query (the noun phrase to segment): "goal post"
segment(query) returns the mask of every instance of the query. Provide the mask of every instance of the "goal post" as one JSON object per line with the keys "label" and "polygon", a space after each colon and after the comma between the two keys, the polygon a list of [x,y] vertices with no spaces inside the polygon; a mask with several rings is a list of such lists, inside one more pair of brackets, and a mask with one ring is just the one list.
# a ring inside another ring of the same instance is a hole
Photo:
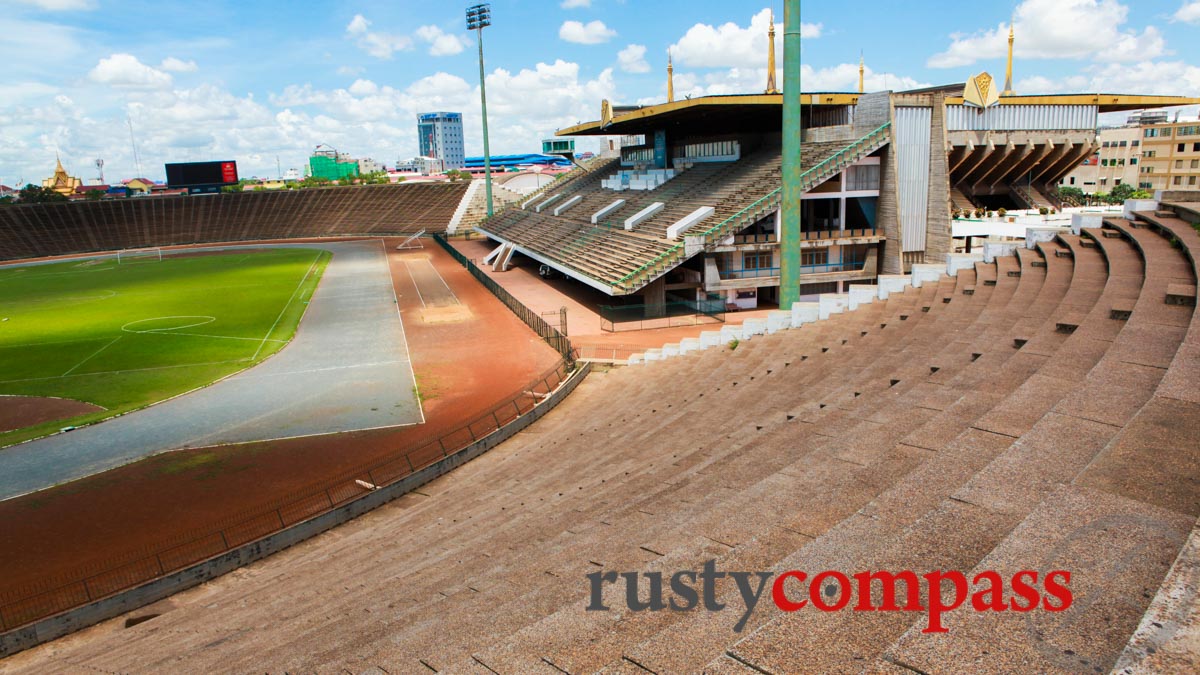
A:
{"label": "goal post", "polygon": [[161,248],[146,248],[144,249],[133,249],[119,250],[117,253],[117,261],[119,265],[152,262],[161,262],[162,258],[162,252]]}

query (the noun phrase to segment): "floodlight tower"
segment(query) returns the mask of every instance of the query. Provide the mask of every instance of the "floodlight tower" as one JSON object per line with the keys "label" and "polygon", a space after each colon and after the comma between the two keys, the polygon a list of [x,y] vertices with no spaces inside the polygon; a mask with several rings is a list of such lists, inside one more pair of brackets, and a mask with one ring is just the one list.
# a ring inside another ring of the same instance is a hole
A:
{"label": "floodlight tower", "polygon": [[483,3],[470,6],[466,11],[467,29],[476,31],[477,37],[480,79],[482,128],[483,134],[485,181],[485,189],[488,217],[493,216],[492,181],[490,166],[490,152],[486,103],[485,73],[482,32],[483,28],[491,25],[490,3]]}

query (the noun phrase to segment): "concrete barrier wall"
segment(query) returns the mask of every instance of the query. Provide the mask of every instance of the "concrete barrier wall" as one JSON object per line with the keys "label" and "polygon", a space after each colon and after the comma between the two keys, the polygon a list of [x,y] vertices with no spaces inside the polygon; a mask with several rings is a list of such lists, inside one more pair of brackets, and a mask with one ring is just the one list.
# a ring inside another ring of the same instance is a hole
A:
{"label": "concrete barrier wall", "polygon": [[442,460],[387,486],[382,487],[337,508],[227,552],[147,583],[5,633],[0,634],[0,659],[155,602],[269,556],[335,527],[402,496],[476,458],[527,427],[552,409],[568,395],[590,371],[590,364],[583,364],[549,396],[528,412],[496,431]]}

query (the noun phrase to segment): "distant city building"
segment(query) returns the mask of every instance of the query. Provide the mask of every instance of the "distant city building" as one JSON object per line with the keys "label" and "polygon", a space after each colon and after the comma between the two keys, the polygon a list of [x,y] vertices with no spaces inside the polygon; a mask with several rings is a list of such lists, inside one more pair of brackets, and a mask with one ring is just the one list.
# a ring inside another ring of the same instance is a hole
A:
{"label": "distant city building", "polygon": [[358,171],[359,175],[375,173],[385,171],[385,167],[381,164],[369,158],[363,158],[357,160],[358,166]]}
{"label": "distant city building", "polygon": [[76,192],[76,189],[82,185],[82,180],[77,177],[70,176],[62,165],[60,160],[56,158],[56,168],[53,176],[42,181],[42,186],[65,196],[68,196]]}
{"label": "distant city building", "polygon": [[435,157],[416,157],[408,160],[398,160],[396,166],[397,173],[403,173],[427,175],[433,175],[442,173],[447,169],[443,160]]}
{"label": "distant city building", "polygon": [[300,170],[296,168],[290,168],[284,172],[283,180],[288,181],[297,181],[301,180],[302,176]]}
{"label": "distant city building", "polygon": [[348,153],[341,153],[326,145],[318,145],[309,160],[309,175],[315,178],[323,178],[331,181],[357,177],[359,173],[359,165],[357,160],[352,158]]}
{"label": "distant city building", "polygon": [[1077,167],[1060,182],[1060,186],[1080,188],[1085,194],[1108,193],[1117,185],[1128,184],[1142,190],[1151,191],[1163,189],[1200,189],[1200,123],[1193,121],[1169,123],[1141,123],[1145,120],[1167,120],[1167,111],[1150,111],[1129,116],[1130,126],[1101,129],[1099,135],[1099,152]]}
{"label": "distant city building", "polygon": [[134,178],[123,183],[126,189],[132,194],[149,194],[155,188],[156,184],[151,180],[143,178]]}
{"label": "distant city building", "polygon": [[574,155],[575,151],[575,139],[552,138],[542,140],[542,153],[548,155],[552,154],[559,155]]}
{"label": "distant city building", "polygon": [[430,112],[418,114],[418,129],[419,151],[421,156],[441,159],[446,170],[463,168],[465,160],[462,119],[461,113],[453,112]]}
{"label": "distant city building", "polygon": [[1167,110],[1151,110],[1149,111],[1141,111],[1130,115],[1127,119],[1127,126],[1134,126],[1167,123],[1169,119]]}

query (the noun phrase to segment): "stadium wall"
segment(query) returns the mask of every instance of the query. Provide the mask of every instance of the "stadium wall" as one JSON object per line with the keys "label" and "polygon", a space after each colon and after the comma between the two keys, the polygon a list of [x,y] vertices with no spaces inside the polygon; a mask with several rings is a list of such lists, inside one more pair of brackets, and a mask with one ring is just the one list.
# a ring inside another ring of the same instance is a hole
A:
{"label": "stadium wall", "polygon": [[0,206],[0,261],[136,248],[252,240],[350,236],[360,235],[383,236],[412,234],[422,230],[443,232],[466,192],[467,183],[424,183],[235,193],[204,196],[118,199],[88,202]]}

